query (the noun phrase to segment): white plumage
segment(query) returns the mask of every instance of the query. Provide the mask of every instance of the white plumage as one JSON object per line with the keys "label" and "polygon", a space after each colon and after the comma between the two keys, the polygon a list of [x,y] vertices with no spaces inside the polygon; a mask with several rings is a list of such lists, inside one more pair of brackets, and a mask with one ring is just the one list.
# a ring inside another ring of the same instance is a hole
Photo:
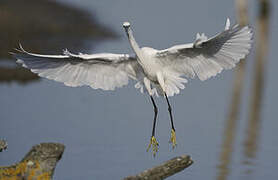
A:
{"label": "white plumage", "polygon": [[95,89],[111,90],[128,84],[129,78],[139,82],[134,86],[140,89],[143,93],[145,88],[150,95],[163,95],[163,91],[169,96],[177,94],[185,87],[184,84],[188,82],[185,78],[194,78],[196,74],[202,82],[203,81],[219,73],[224,69],[229,69],[235,66],[236,63],[247,55],[251,46],[252,33],[250,27],[239,27],[237,24],[230,28],[230,22],[228,18],[224,31],[209,39],[203,34],[197,33],[196,40],[192,43],[174,46],[164,50],[158,50],[147,47],[139,48],[135,40],[130,27],[130,23],[126,22],[123,25],[127,33],[131,45],[136,55],[103,53],[99,54],[72,54],[66,49],[62,55],[45,55],[30,53],[26,51],[20,45],[19,53],[13,54],[20,64],[42,77],[61,82],[68,86],[78,86],[87,85]]}
{"label": "white plumage", "polygon": [[138,79],[138,72],[141,72],[140,67],[137,63],[135,58],[127,54],[117,54],[105,53],[89,55],[87,54],[80,54],[76,55],[71,53],[67,50],[64,51],[63,55],[43,55],[30,53],[24,50],[20,44],[19,54],[13,54],[17,58],[17,62],[23,65],[23,67],[31,69],[31,71],[38,74],[39,76],[54,80],[59,82],[63,82],[65,85],[74,87],[79,86],[88,85],[95,89],[99,88],[105,90],[113,90],[117,87],[121,87],[124,85],[128,84],[128,78]]}
{"label": "white plumage", "polygon": [[192,43],[174,46],[164,50],[158,50],[148,47],[140,48],[133,35],[129,22],[122,23],[127,35],[131,46],[136,55],[106,53],[87,55],[89,54],[72,54],[66,49],[62,55],[45,55],[29,53],[20,46],[19,53],[12,53],[20,64],[42,77],[61,82],[68,86],[80,86],[87,85],[95,89],[111,90],[128,84],[129,78],[138,82],[134,86],[142,92],[147,91],[151,98],[154,109],[154,118],[152,134],[148,150],[152,145],[154,156],[158,149],[158,143],[155,137],[155,127],[157,116],[157,108],[152,95],[160,95],[166,97],[172,128],[170,141],[174,149],[176,145],[176,138],[171,106],[167,97],[180,93],[180,89],[184,89],[187,82],[187,78],[193,78],[196,76],[203,81],[217,75],[225,69],[231,69],[243,58],[248,54],[251,47],[252,39],[252,33],[249,27],[241,27],[237,25],[230,27],[230,21],[227,19],[224,31],[211,38],[207,38],[204,33],[196,35],[196,40]]}

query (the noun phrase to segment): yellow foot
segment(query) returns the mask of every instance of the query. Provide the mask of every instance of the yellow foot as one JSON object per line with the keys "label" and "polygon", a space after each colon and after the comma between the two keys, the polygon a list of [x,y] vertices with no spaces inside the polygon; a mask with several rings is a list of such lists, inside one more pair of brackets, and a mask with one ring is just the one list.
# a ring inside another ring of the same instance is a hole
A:
{"label": "yellow foot", "polygon": [[171,131],[170,143],[172,144],[172,148],[174,149],[177,145],[176,136],[175,130],[173,128]]}
{"label": "yellow foot", "polygon": [[159,145],[155,137],[153,136],[152,135],[150,142],[147,149],[148,152],[152,145],[153,156],[155,157],[155,156],[158,151],[158,147]]}

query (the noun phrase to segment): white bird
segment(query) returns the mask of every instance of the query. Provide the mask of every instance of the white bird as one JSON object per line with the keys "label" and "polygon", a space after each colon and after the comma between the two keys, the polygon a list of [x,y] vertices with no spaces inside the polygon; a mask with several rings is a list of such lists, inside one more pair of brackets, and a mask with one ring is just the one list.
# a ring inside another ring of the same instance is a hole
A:
{"label": "white bird", "polygon": [[140,48],[135,39],[129,22],[124,22],[123,26],[135,55],[103,53],[97,54],[73,54],[66,50],[60,55],[44,55],[31,53],[24,50],[20,44],[19,53],[13,53],[13,55],[22,66],[29,69],[40,76],[60,82],[73,87],[87,85],[94,89],[113,90],[118,87],[121,87],[128,84],[129,78],[138,82],[134,86],[142,92],[147,92],[151,99],[154,109],[154,118],[151,138],[148,150],[151,146],[154,154],[158,151],[158,143],[155,137],[155,129],[157,114],[157,108],[153,96],[163,96],[166,98],[172,127],[170,141],[174,149],[176,145],[176,137],[171,108],[168,97],[179,93],[180,89],[184,89],[187,82],[187,78],[194,78],[196,74],[199,79],[203,81],[217,75],[225,69],[231,69],[243,58],[248,54],[251,47],[252,39],[252,31],[248,26],[242,27],[235,25],[231,27],[229,19],[227,19],[224,31],[211,38],[207,38],[204,34],[197,33],[196,39],[193,43],[178,45],[163,50],[159,50],[148,47],[144,47]]}

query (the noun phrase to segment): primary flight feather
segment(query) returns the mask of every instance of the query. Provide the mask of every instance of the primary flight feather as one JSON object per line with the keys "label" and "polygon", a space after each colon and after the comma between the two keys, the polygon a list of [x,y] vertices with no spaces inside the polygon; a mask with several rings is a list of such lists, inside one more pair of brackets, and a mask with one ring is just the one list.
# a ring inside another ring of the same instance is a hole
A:
{"label": "primary flight feather", "polygon": [[29,69],[40,76],[60,82],[68,86],[80,86],[87,85],[95,89],[111,90],[128,84],[129,78],[137,81],[136,87],[142,92],[146,92],[150,95],[154,108],[155,114],[151,141],[149,147],[153,146],[153,153],[157,152],[158,144],[154,136],[157,113],[157,109],[153,97],[155,95],[165,96],[168,104],[172,127],[171,136],[171,142],[175,148],[176,142],[175,131],[171,109],[167,96],[172,96],[179,93],[180,89],[184,89],[187,78],[193,78],[196,76],[203,81],[218,74],[223,70],[232,68],[249,53],[252,41],[252,31],[248,26],[242,27],[235,25],[231,27],[229,19],[227,19],[224,30],[212,38],[208,38],[203,34],[197,33],[196,39],[193,43],[177,45],[164,50],[158,50],[148,47],[144,47],[140,48],[133,35],[129,22],[122,23],[128,38],[135,55],[103,53],[97,54],[73,54],[66,50],[60,55],[46,55],[36,54],[28,52],[20,45],[17,53],[12,54],[22,66]]}

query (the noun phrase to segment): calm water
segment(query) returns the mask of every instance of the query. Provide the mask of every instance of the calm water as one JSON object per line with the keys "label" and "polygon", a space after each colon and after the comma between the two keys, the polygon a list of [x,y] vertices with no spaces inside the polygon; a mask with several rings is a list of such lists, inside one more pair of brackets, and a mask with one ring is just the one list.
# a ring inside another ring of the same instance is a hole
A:
{"label": "calm water", "polygon": [[[112,92],[93,90],[87,87],[74,88],[66,87],[62,84],[43,79],[26,85],[14,83],[0,83],[0,137],[6,139],[9,145],[8,151],[0,153],[0,165],[8,165],[20,160],[32,145],[42,142],[60,142],[66,145],[64,156],[57,166],[54,178],[71,180],[84,179],[119,179],[139,172],[178,155],[187,154],[191,156],[195,163],[189,168],[169,178],[173,180],[190,179],[244,179],[259,180],[263,178],[272,179],[277,179],[276,167],[278,146],[277,95],[278,90],[277,79],[277,69],[278,65],[276,48],[278,23],[277,9],[278,1],[272,1],[272,11],[270,25],[270,47],[268,57],[266,84],[262,105],[262,118],[255,128],[255,135],[248,136],[248,108],[250,97],[254,60],[254,47],[247,60],[247,72],[240,110],[240,116],[235,129],[225,128],[233,81],[233,71],[227,71],[216,77],[204,82],[193,80],[188,83],[186,89],[180,94],[170,99],[174,112],[174,117],[177,133],[178,147],[173,151],[168,142],[170,135],[170,126],[165,99],[156,99],[159,110],[157,129],[157,137],[160,144],[159,152],[156,158],[146,151],[151,133],[153,114],[152,106],[147,95],[143,95],[133,88],[133,83],[126,87]],[[132,53],[121,25],[123,21],[130,21],[133,27],[135,37],[141,45],[162,49],[177,44],[193,41],[197,32],[205,32],[209,37],[224,28],[226,17],[230,17],[233,23],[235,19],[234,1],[213,0],[205,2],[201,0],[183,1],[140,1],[120,0],[111,2],[107,0],[98,1],[82,0],[59,0],[79,7],[96,15],[98,21],[117,32],[121,37],[117,40],[105,41],[99,44],[95,49],[88,52],[97,52]],[[249,9],[250,21],[251,26],[256,27],[257,4],[250,1]],[[232,146],[222,146],[226,135],[231,134],[235,138]],[[254,142],[257,146],[247,146],[246,142]],[[220,158],[222,152],[229,152],[225,158]]]}

